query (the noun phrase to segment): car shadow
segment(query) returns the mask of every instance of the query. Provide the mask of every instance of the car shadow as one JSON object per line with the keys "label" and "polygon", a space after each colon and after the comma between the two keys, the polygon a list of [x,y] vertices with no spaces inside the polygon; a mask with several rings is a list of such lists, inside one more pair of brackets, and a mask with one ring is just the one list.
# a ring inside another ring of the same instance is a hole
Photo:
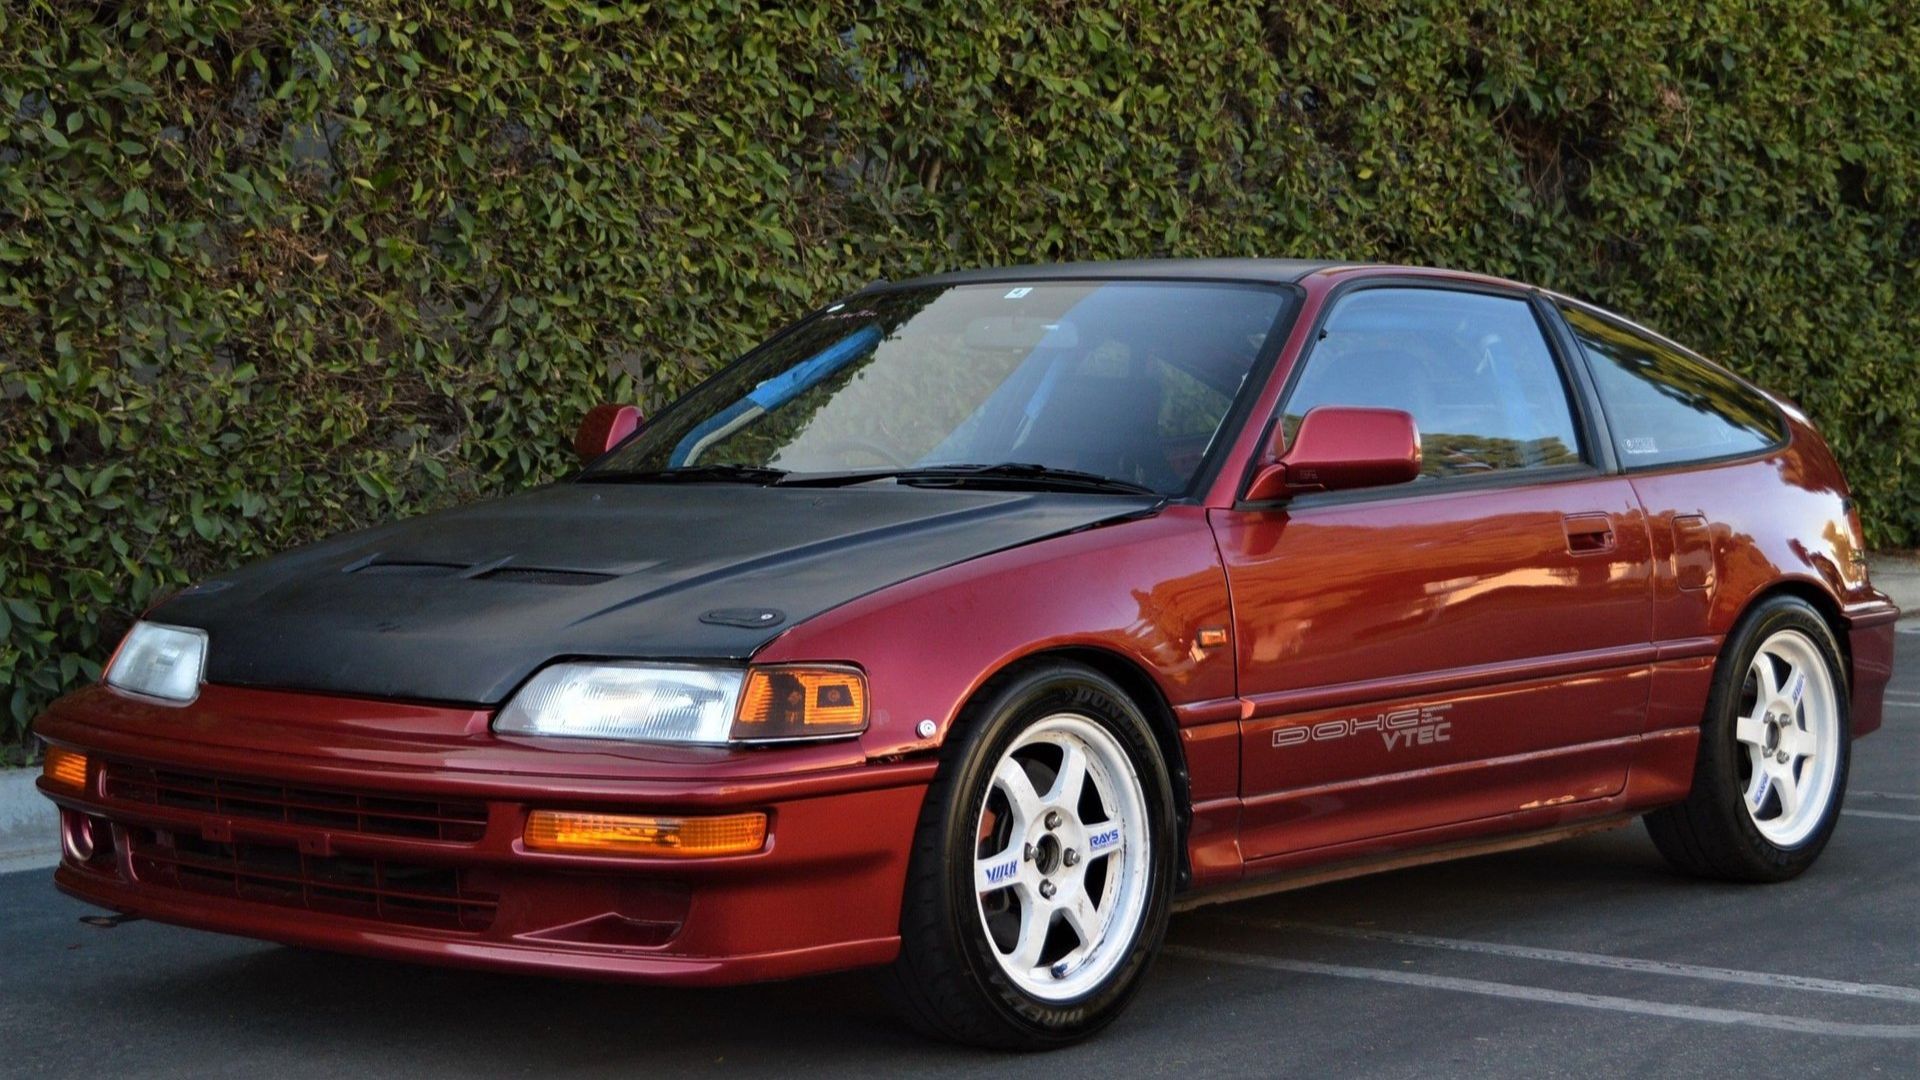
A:
{"label": "car shadow", "polygon": [[446,969],[298,948],[263,945],[245,952],[118,985],[148,1024],[196,1026],[211,1017],[239,1019],[244,1027],[290,1046],[325,1047],[331,1039],[406,1049],[398,1060],[429,1060],[444,1052],[452,1060],[485,1061],[489,1071],[541,1073],[645,1061],[649,1065],[780,1064],[799,1054],[809,1061],[830,1061],[839,1047],[911,1046],[919,1040],[895,1020],[873,977],[854,973],[735,988],[667,988]]}

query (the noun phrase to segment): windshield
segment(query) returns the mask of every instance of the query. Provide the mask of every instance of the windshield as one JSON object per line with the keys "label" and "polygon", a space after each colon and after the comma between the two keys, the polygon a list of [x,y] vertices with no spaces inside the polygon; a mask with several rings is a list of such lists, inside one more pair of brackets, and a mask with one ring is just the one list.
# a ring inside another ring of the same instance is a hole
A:
{"label": "windshield", "polygon": [[593,475],[746,467],[802,475],[875,473],[1012,463],[1093,474],[1172,495],[1187,489],[1267,341],[1291,307],[1291,293],[1271,287],[1209,283],[1057,281],[901,289],[862,295],[803,321],[693,390],[587,473]]}

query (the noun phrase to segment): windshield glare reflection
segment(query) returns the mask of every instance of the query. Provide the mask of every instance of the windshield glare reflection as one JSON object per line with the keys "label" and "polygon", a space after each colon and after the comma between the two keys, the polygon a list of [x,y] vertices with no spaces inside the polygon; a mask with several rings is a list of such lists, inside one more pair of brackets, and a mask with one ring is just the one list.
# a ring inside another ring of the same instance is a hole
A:
{"label": "windshield glare reflection", "polygon": [[1291,293],[1276,288],[1213,283],[1058,281],[902,289],[866,295],[812,317],[693,390],[588,474],[641,473],[722,465],[780,469],[797,476],[1017,462],[1094,474],[1171,495],[1186,490],[1280,318],[1291,306]]}

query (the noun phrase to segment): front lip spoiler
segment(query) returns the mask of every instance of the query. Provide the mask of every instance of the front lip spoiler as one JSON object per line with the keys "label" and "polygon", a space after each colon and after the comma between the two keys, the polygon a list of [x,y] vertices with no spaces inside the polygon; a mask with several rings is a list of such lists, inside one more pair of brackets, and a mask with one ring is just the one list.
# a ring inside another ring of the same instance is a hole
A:
{"label": "front lip spoiler", "polygon": [[668,985],[722,986],[773,980],[828,971],[886,964],[896,957],[901,943],[897,935],[814,946],[719,956],[637,955],[632,951],[562,949],[549,944],[483,941],[416,928],[393,932],[363,921],[301,911],[296,919],[285,909],[262,905],[223,902],[211,907],[203,895],[143,886],[133,888],[62,865],[54,873],[54,884],[61,892],[97,907],[173,925],[311,948],[481,970]]}

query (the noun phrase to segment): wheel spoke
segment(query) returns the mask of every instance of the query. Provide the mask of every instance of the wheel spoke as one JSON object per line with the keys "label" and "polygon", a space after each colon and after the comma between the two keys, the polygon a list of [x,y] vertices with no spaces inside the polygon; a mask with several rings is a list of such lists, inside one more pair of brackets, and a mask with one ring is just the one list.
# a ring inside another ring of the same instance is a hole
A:
{"label": "wheel spoke", "polygon": [[1753,715],[1741,715],[1736,719],[1735,734],[1737,741],[1757,748],[1764,744],[1765,723],[1762,717],[1766,708],[1766,701],[1763,697],[1757,703]]}
{"label": "wheel spoke", "polygon": [[1797,717],[1807,686],[1807,677],[1798,665],[1788,661],[1788,674],[1783,684],[1783,694],[1792,707],[1792,714]]}
{"label": "wheel spoke", "polygon": [[1022,881],[1022,852],[1017,841],[1006,849],[992,856],[976,859],[976,888],[981,895],[1016,885]]}
{"label": "wheel spoke", "polygon": [[1125,845],[1125,831],[1118,820],[1111,820],[1087,826],[1087,849],[1083,856],[1088,862],[1114,855],[1121,851]]}
{"label": "wheel spoke", "polygon": [[1779,766],[1769,771],[1774,790],[1780,802],[1782,820],[1792,818],[1798,810],[1800,801],[1798,789],[1798,782],[1790,766]]}
{"label": "wheel spoke", "polygon": [[1088,760],[1084,749],[1074,742],[1062,743],[1062,762],[1054,783],[1045,800],[1049,804],[1066,808],[1076,814],[1083,787],[1087,778]]}
{"label": "wheel spoke", "polygon": [[1014,820],[1011,835],[1021,836],[1039,813],[1040,798],[1024,768],[1015,758],[1007,757],[995,770],[993,783],[1006,797],[1012,809]]}
{"label": "wheel spoke", "polygon": [[1090,897],[1083,890],[1074,900],[1060,908],[1061,915],[1075,934],[1083,948],[1091,948],[1095,943],[1100,930],[1101,915]]}
{"label": "wheel spoke", "polygon": [[1029,896],[1022,899],[1019,934],[1015,947],[1007,960],[1017,970],[1030,970],[1038,965],[1045,946],[1055,909],[1050,906],[1044,906]]}
{"label": "wheel spoke", "polygon": [[1763,712],[1767,702],[1779,698],[1780,686],[1772,656],[1763,650],[1755,656],[1752,666],[1758,680],[1760,707]]}
{"label": "wheel spoke", "polygon": [[1772,775],[1761,762],[1755,761],[1752,778],[1745,793],[1745,798],[1750,811],[1756,815],[1764,808],[1768,796],[1772,789]]}
{"label": "wheel spoke", "polygon": [[1782,748],[1789,754],[1789,764],[1798,759],[1811,760],[1817,756],[1819,747],[1817,738],[1809,731],[1794,725],[1790,725],[1782,728]]}

